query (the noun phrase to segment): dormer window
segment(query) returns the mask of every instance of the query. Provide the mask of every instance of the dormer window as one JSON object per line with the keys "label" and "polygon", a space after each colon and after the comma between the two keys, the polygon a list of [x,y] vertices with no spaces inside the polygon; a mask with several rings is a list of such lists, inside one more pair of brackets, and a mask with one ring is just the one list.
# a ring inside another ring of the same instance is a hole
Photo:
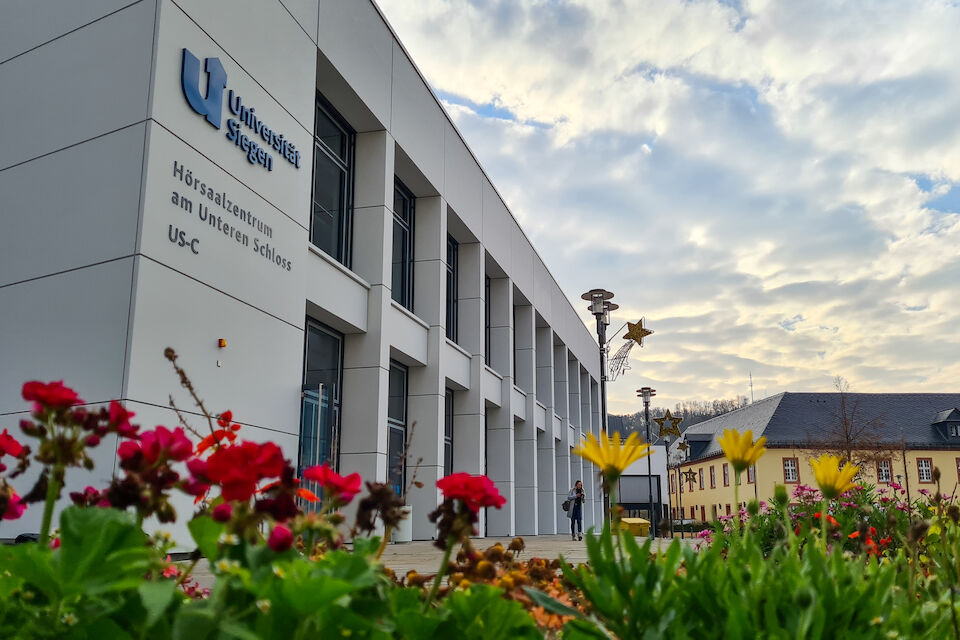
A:
{"label": "dormer window", "polygon": [[949,424],[949,433],[950,437],[960,437],[960,423],[953,422]]}

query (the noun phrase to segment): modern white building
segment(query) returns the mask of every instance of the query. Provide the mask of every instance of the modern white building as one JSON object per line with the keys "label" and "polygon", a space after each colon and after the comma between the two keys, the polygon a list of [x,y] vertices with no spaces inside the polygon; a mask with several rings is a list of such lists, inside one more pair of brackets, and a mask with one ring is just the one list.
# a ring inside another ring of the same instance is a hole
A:
{"label": "modern white building", "polygon": [[[367,0],[11,0],[0,4],[0,221],[0,425],[14,432],[29,408],[19,395],[25,379],[64,380],[92,405],[122,398],[144,426],[178,424],[168,397],[193,416],[198,415],[161,352],[173,346],[211,411],[232,410],[246,440],[275,440],[301,467],[327,460],[368,480],[386,480],[398,466],[425,484],[409,494],[415,539],[430,539],[435,530],[426,517],[439,501],[434,481],[453,470],[488,474],[509,502],[480,521],[485,535],[555,533],[568,527],[560,504],[574,480],[582,478],[590,496],[584,526],[600,521],[601,504],[595,471],[570,452],[582,435],[600,430],[598,349],[594,340],[375,4]],[[70,487],[105,486],[115,465],[115,442],[99,446],[96,471],[68,475]],[[0,523],[0,538],[39,529],[39,507],[20,520]],[[400,464],[409,439],[409,459]]]}

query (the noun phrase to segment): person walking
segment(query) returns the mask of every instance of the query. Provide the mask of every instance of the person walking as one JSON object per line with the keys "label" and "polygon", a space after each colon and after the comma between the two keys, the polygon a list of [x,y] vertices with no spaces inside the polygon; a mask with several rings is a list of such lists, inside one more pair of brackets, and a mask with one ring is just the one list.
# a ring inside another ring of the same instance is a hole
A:
{"label": "person walking", "polygon": [[582,487],[582,482],[578,480],[568,494],[567,499],[570,505],[567,514],[571,521],[571,540],[582,540],[582,506],[585,499],[585,493]]}

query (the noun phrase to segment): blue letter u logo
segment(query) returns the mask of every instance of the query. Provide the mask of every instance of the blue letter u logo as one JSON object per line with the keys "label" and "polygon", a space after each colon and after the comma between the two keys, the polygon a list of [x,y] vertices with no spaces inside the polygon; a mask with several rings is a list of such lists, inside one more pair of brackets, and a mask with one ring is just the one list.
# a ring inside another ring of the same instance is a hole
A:
{"label": "blue letter u logo", "polygon": [[223,90],[226,86],[226,73],[218,58],[205,58],[205,69],[208,77],[206,97],[201,97],[199,88],[200,62],[188,49],[184,48],[183,55],[181,77],[182,90],[188,102],[194,111],[205,116],[207,121],[219,130],[221,122],[222,102]]}

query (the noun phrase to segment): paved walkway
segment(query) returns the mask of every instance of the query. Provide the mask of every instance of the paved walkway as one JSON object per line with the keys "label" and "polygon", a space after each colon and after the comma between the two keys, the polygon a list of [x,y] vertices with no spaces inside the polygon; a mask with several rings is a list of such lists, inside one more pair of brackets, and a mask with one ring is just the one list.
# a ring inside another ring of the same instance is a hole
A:
{"label": "paved walkway", "polygon": [[[416,541],[411,543],[389,544],[382,557],[384,564],[394,570],[399,577],[411,569],[424,574],[436,572],[442,556],[442,551],[435,547],[431,541]],[[568,562],[575,565],[587,561],[586,541],[572,541],[569,535],[539,535],[524,537],[525,549],[520,555],[519,559],[527,559],[532,557],[555,558],[561,556]],[[489,537],[473,540],[474,547],[481,551],[499,542],[506,548],[513,538]],[[657,539],[654,549],[659,549],[661,545],[669,545],[669,539]],[[642,544],[646,540],[638,538],[638,543]]]}
{"label": "paved walkway", "polygon": [[[382,557],[384,564],[394,570],[398,576],[404,576],[411,568],[422,574],[431,574],[436,572],[443,553],[429,541],[416,541],[408,543],[391,544],[387,546]],[[525,549],[519,557],[524,560],[532,557],[555,558],[561,556],[573,565],[586,562],[587,557],[585,541],[572,541],[569,535],[540,535],[524,537]],[[210,587],[213,583],[213,577],[206,560],[202,560],[196,567],[193,574],[202,587]],[[481,551],[499,542],[506,547],[513,538],[488,537],[474,540],[474,547]],[[669,544],[670,539],[657,539],[654,548],[658,549]],[[692,544],[691,539],[687,538],[684,544]],[[645,540],[638,538],[641,545]]]}

